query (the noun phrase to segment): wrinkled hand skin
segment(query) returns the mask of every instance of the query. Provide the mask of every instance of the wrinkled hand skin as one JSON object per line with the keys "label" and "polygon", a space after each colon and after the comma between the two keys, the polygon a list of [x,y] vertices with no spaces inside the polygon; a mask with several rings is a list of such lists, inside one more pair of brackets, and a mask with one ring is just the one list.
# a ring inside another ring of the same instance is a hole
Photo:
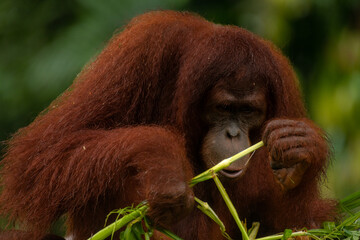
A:
{"label": "wrinkled hand skin", "polygon": [[306,171],[313,162],[317,152],[316,148],[324,145],[324,140],[319,131],[303,120],[280,119],[276,119],[268,122],[263,133],[263,141],[269,152],[270,164],[276,180],[284,191],[291,190],[300,184]]}
{"label": "wrinkled hand skin", "polygon": [[163,186],[161,189],[157,188],[157,190],[149,193],[149,202],[150,208],[148,212],[148,215],[155,225],[159,225],[168,229],[173,223],[177,222],[189,214],[193,208],[194,204],[194,194],[191,188],[187,186],[186,182],[174,182],[172,183],[162,184]]}

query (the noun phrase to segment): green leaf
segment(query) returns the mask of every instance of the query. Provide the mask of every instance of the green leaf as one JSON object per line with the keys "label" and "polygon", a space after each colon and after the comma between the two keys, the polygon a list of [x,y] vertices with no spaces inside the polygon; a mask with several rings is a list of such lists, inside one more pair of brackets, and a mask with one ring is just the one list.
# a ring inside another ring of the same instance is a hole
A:
{"label": "green leaf", "polygon": [[[125,215],[121,218],[117,220],[113,223],[106,227],[102,229],[94,235],[87,240],[101,240],[105,239],[110,236],[116,231],[120,229],[130,223],[135,223],[132,221],[143,218],[148,208],[148,205],[144,205],[144,203],[140,203],[136,208],[127,208],[119,210],[119,212],[124,213],[126,212],[126,215]],[[132,224],[130,224],[130,230],[128,230],[127,234],[131,234],[131,228]],[[124,232],[124,235],[120,234],[121,237],[122,235],[124,240],[127,237]]]}
{"label": "green leaf", "polygon": [[122,240],[135,240],[137,239],[133,237],[132,230],[132,225],[131,224],[127,225],[127,226],[124,232],[124,239]]}
{"label": "green leaf", "polygon": [[291,234],[292,234],[292,230],[290,229],[285,229],[282,239],[283,240],[288,240],[286,239],[290,238]]}
{"label": "green leaf", "polygon": [[149,233],[146,232],[144,235],[144,239],[146,240],[150,240],[150,236]]}
{"label": "green leaf", "polygon": [[360,207],[360,191],[358,191],[354,193],[341,200],[339,203],[339,205],[344,212],[347,212],[351,214],[354,212],[351,212],[355,209]]}
{"label": "green leaf", "polygon": [[254,222],[253,221],[252,226],[248,231],[249,239],[252,240],[256,239],[257,234],[260,226],[260,223],[258,222]]}
{"label": "green leaf", "polygon": [[327,221],[323,223],[323,228],[328,231],[333,231],[336,227],[335,228],[335,223],[333,222],[329,222]]}
{"label": "green leaf", "polygon": [[159,228],[156,229],[161,232],[167,236],[174,240],[183,240],[183,239],[179,237],[170,231],[159,227]]}
{"label": "green leaf", "polygon": [[211,208],[207,202],[203,202],[203,201],[195,197],[195,200],[199,205],[196,207],[200,210],[206,215],[219,225],[221,231],[223,236],[227,239],[230,240],[231,238],[226,232],[225,226],[223,223],[212,208]]}
{"label": "green leaf", "polygon": [[199,199],[195,197],[195,200],[199,205],[196,207],[209,217],[215,222],[219,225],[220,229],[226,230],[225,229],[225,227],[223,223],[219,218],[212,208],[211,208],[207,202],[204,202]]}
{"label": "green leaf", "polygon": [[154,236],[153,235],[153,228],[151,222],[149,218],[145,216],[143,219],[143,220],[145,227],[147,230],[146,234],[150,237]]}
{"label": "green leaf", "polygon": [[132,229],[132,233],[133,232],[137,239],[142,240],[142,235],[146,234],[145,233],[145,232],[142,225],[141,220],[137,222],[133,225]]}

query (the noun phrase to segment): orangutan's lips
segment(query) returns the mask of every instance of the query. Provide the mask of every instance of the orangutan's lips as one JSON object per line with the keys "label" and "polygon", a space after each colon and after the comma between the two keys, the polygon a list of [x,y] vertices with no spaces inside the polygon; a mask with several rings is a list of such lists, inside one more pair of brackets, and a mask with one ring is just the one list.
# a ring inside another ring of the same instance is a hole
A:
{"label": "orangutan's lips", "polygon": [[243,170],[243,169],[236,170],[234,169],[222,169],[224,170],[220,170],[219,173],[228,178],[234,178],[238,177],[242,174]]}

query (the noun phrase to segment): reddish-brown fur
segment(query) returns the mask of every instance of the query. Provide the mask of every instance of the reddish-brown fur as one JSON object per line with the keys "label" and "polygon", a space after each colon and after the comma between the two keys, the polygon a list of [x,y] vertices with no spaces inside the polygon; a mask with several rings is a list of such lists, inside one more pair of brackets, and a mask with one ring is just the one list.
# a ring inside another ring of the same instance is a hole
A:
{"label": "reddish-brown fur", "polygon": [[[1,212],[37,235],[34,239],[47,232],[51,224],[61,215],[66,214],[68,231],[78,239],[86,239],[102,227],[107,213],[116,208],[122,207],[147,199],[150,203],[154,195],[173,183],[186,182],[204,169],[200,154],[201,142],[206,130],[202,127],[200,114],[207,94],[219,80],[237,76],[240,71],[244,77],[233,81],[247,81],[251,85],[251,79],[261,80],[267,88],[267,119],[280,118],[305,118],[306,114],[298,87],[298,83],[288,62],[274,46],[251,33],[238,27],[216,25],[192,14],[167,11],[160,11],[145,14],[133,19],[121,33],[113,37],[108,45],[95,61],[86,66],[72,86],[27,127],[19,130],[9,142],[7,152],[3,161],[2,177]],[[332,218],[334,203],[319,198],[318,180],[326,165],[327,147],[319,146],[309,171],[299,186],[284,193],[274,179],[266,148],[257,151],[253,157],[244,177],[238,180],[224,183],[242,219],[248,222],[261,221],[261,233],[274,233],[287,228],[312,227]],[[169,227],[185,239],[221,239],[221,234],[216,225],[195,208],[188,216]],[[240,234],[212,182],[195,185],[194,195],[209,203],[224,221],[231,236],[239,240]],[[192,192],[187,187],[179,186],[185,191]]]}

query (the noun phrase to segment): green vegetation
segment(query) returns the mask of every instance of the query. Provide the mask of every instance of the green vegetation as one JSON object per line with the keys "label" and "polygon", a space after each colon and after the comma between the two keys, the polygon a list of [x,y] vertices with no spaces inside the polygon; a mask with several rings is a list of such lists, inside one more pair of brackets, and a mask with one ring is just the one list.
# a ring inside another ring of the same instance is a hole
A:
{"label": "green vegetation", "polygon": [[[295,232],[290,229],[285,229],[283,233],[259,238],[255,238],[260,227],[260,223],[253,223],[252,228],[246,230],[246,225],[241,220],[225,189],[215,173],[227,167],[233,162],[263,146],[263,142],[260,142],[229,158],[225,159],[213,167],[195,177],[190,181],[189,185],[193,186],[198,183],[212,179],[214,180],[217,187],[237,225],[242,235],[242,240],[276,240],[280,239],[284,240],[300,236],[307,236],[316,240],[338,239],[351,240],[359,240],[360,234],[360,204],[360,191],[350,195],[339,202],[339,208],[343,213],[343,220],[337,223],[333,222],[325,222],[322,229],[313,229],[309,230],[305,229]],[[150,221],[146,216],[146,212],[148,208],[147,202],[142,202],[136,208],[130,207],[112,211],[108,216],[114,213],[118,214],[115,222],[106,227],[87,240],[102,240],[110,236],[113,238],[114,233],[126,225],[126,229],[120,232],[120,239],[133,240],[141,239],[142,235],[146,239],[150,239],[153,233],[153,228]],[[199,204],[197,208],[218,224],[224,238],[231,240],[231,237],[226,232],[225,226],[221,220],[208,204],[195,197],[195,201]],[[182,240],[178,236],[164,229],[156,229],[175,240]]]}
{"label": "green vegetation", "polygon": [[341,198],[359,190],[360,180],[360,130],[359,126],[360,116],[360,1],[356,0],[141,0],[134,1],[128,0],[65,0],[61,1],[51,0],[43,1],[1,0],[0,8],[0,141],[7,139],[19,128],[28,125],[39,112],[68,87],[84,65],[99,52],[115,31],[136,15],[149,10],[160,9],[189,10],[197,12],[208,19],[223,24],[234,24],[245,28],[273,42],[289,57],[299,77],[311,118],[327,131],[334,147],[333,163],[328,171],[329,181],[324,188],[324,194],[331,197]]}
{"label": "green vegetation", "polygon": [[[285,229],[283,233],[259,238],[256,238],[258,230],[262,225],[259,223],[253,223],[253,227],[247,230],[236,214],[234,217],[235,221],[239,222],[239,229],[242,233],[243,239],[254,240],[284,240],[300,236],[307,236],[315,240],[359,240],[360,236],[360,206],[360,191],[347,197],[340,201],[339,208],[343,210],[343,216],[342,220],[336,223],[334,222],[324,222],[322,229],[312,229],[310,230],[304,229],[300,231],[294,232],[290,229]],[[131,208],[121,209],[113,212],[119,214],[119,216],[128,213],[126,215],[97,233],[88,240],[102,240],[114,233],[117,230],[127,225],[124,231],[121,232],[120,239],[137,240],[144,236],[145,239],[150,239],[154,230],[149,221],[145,216],[147,208],[147,206],[142,204],[135,208]],[[231,237],[226,233],[224,225],[207,203],[203,202],[197,198],[196,200],[199,204],[198,208],[205,214],[214,220],[219,226],[225,239],[231,239]],[[181,240],[181,238],[170,232],[163,229],[156,229],[175,240]],[[227,195],[223,195],[225,201],[229,201],[231,202]],[[144,225],[147,227],[145,231],[140,221],[144,221]],[[223,187],[217,183],[218,187],[223,189],[220,192],[224,191]],[[219,179],[215,176],[216,182]]]}

